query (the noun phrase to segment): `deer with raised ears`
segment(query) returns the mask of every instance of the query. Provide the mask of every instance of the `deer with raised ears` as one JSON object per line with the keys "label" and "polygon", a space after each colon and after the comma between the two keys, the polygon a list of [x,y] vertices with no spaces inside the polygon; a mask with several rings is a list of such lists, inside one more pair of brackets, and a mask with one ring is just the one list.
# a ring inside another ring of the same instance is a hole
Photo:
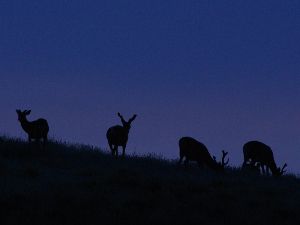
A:
{"label": "deer with raised ears", "polygon": [[37,140],[43,139],[43,144],[45,145],[48,139],[48,136],[49,128],[47,120],[41,118],[31,122],[27,120],[26,116],[30,114],[31,112],[31,110],[24,110],[23,112],[20,110],[16,110],[18,117],[18,119],[21,124],[21,126],[23,129],[28,135],[28,140],[30,143],[32,139]]}
{"label": "deer with raised ears", "polygon": [[118,157],[118,146],[122,146],[123,151],[122,154],[123,158],[125,155],[125,151],[128,139],[128,135],[131,127],[131,124],[135,119],[137,115],[136,114],[131,118],[130,118],[127,122],[119,112],[118,115],[120,117],[122,124],[122,126],[118,125],[110,127],[107,131],[106,135],[110,149],[111,149],[112,155]]}
{"label": "deer with raised ears", "polygon": [[250,163],[250,165],[254,165],[255,163],[259,163],[264,174],[265,172],[264,166],[266,166],[267,170],[270,169],[272,173],[273,176],[281,176],[286,172],[285,169],[288,165],[285,163],[282,168],[276,166],[272,150],[269,146],[261,142],[257,141],[251,141],[244,144],[243,149],[244,158],[243,167]]}
{"label": "deer with raised ears", "polygon": [[222,157],[221,162],[217,162],[215,156],[211,157],[211,156],[208,150],[204,144],[190,137],[182,137],[179,141],[180,155],[180,159],[178,163],[180,165],[184,157],[185,159],[184,164],[187,165],[189,161],[196,161],[200,167],[205,166],[213,170],[218,171],[224,171],[226,165],[228,164],[229,160],[228,158],[226,162],[225,159],[228,154],[228,152],[222,151]]}

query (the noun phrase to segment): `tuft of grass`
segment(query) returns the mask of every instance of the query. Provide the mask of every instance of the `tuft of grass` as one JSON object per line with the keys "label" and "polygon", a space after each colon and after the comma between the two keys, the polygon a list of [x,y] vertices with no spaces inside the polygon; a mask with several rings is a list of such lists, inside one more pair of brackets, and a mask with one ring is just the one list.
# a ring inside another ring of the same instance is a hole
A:
{"label": "tuft of grass", "polygon": [[250,173],[246,173],[239,168],[228,168],[225,173],[218,173],[192,165],[187,168],[179,166],[175,162],[153,155],[138,156],[134,155],[116,159],[100,149],[91,146],[51,141],[44,150],[37,144],[29,144],[21,140],[0,136],[0,225],[25,224],[33,225],[38,224],[73,224],[172,224],[272,224],[300,224],[300,180],[294,175],[290,175],[279,178],[268,177]]}

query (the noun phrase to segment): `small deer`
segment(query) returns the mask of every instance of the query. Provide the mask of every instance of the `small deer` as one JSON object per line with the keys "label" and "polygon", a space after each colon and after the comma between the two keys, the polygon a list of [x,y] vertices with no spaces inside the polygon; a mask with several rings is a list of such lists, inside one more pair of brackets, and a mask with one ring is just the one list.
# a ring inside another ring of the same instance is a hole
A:
{"label": "small deer", "polygon": [[205,145],[191,137],[182,137],[179,141],[180,155],[180,159],[178,163],[180,165],[182,161],[185,156],[185,159],[184,164],[187,165],[189,161],[196,161],[200,167],[205,166],[213,170],[218,171],[224,171],[225,166],[229,163],[229,158],[225,163],[225,159],[228,154],[228,152],[222,151],[222,157],[221,162],[217,162],[215,156],[211,157],[211,156],[208,150]]}
{"label": "small deer", "polygon": [[20,110],[16,110],[16,111],[18,115],[18,119],[20,122],[23,129],[28,135],[28,140],[30,143],[32,139],[36,139],[34,140],[39,141],[42,137],[43,141],[44,146],[45,145],[48,139],[47,136],[48,136],[49,128],[47,120],[41,118],[34,121],[29,122],[26,117],[28,115],[31,113],[31,110],[24,110],[23,112]]}
{"label": "small deer", "polygon": [[257,141],[251,141],[244,144],[243,149],[244,158],[243,167],[247,166],[245,165],[249,163],[251,164],[249,165],[255,165],[255,163],[259,163],[263,172],[264,175],[265,172],[265,168],[264,168],[266,165],[267,170],[270,169],[272,173],[273,176],[281,176],[287,171],[283,170],[287,167],[287,164],[285,163],[282,168],[276,166],[274,159],[273,153],[271,148],[265,144],[261,142]]}
{"label": "small deer", "polygon": [[131,124],[135,119],[137,115],[136,114],[126,122],[123,117],[119,112],[118,115],[120,118],[123,126],[118,125],[110,127],[107,131],[106,135],[110,149],[111,149],[112,155],[118,157],[118,146],[122,146],[123,150],[122,154],[123,158],[125,155],[125,151],[128,139],[129,129],[130,131],[131,125]]}

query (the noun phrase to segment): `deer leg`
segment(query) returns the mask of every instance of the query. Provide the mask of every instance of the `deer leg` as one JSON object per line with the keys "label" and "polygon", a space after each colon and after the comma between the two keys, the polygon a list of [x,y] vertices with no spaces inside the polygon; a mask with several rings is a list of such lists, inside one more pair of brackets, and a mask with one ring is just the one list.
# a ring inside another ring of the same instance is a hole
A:
{"label": "deer leg", "polygon": [[114,153],[117,158],[118,156],[118,145],[115,145],[114,148]]}
{"label": "deer leg", "polygon": [[261,165],[262,173],[263,174],[265,175],[266,173],[265,167],[262,163]]}
{"label": "deer leg", "polygon": [[186,158],[184,161],[184,166],[187,167],[188,165],[189,160]]}
{"label": "deer leg", "polygon": [[114,151],[113,146],[111,143],[107,143],[109,144],[110,151],[111,149],[111,154],[114,155]]}
{"label": "deer leg", "polygon": [[242,165],[243,170],[245,168],[247,168],[247,164],[248,166],[247,161],[244,161]]}
{"label": "deer leg", "polygon": [[122,145],[122,157],[126,156],[125,155],[125,152],[126,146],[125,144],[123,147]]}
{"label": "deer leg", "polygon": [[256,162],[253,160],[251,160],[250,163],[251,167],[255,167]]}
{"label": "deer leg", "polygon": [[247,168],[251,167],[251,161],[249,164],[249,161],[244,161],[242,165],[242,168]]}
{"label": "deer leg", "polygon": [[178,166],[179,165],[181,164],[184,157],[185,156],[180,156],[180,158],[178,162]]}
{"label": "deer leg", "polygon": [[267,165],[266,167],[266,171],[267,175],[270,175],[270,169]]}
{"label": "deer leg", "polygon": [[198,167],[201,168],[203,168],[203,163],[200,161],[196,162],[198,163]]}
{"label": "deer leg", "polygon": [[248,157],[244,155],[244,161],[242,167],[246,167],[247,166],[247,162],[249,162],[249,158],[246,158]]}
{"label": "deer leg", "polygon": [[47,136],[44,136],[43,139],[43,145],[45,148],[46,143],[47,145],[48,140]]}
{"label": "deer leg", "polygon": [[245,168],[247,163],[245,160],[242,165],[242,168]]}

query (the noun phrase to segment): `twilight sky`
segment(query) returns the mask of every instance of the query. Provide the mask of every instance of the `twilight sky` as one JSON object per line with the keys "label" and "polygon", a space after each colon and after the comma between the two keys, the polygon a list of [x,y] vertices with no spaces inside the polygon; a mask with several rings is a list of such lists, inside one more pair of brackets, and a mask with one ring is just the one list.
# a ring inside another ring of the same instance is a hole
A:
{"label": "twilight sky", "polygon": [[152,152],[172,159],[178,157],[178,139],[183,136],[192,136],[205,144],[219,160],[222,148],[228,150],[232,165],[240,165],[242,161],[242,145],[249,140],[261,140],[272,147],[278,166],[287,161],[289,171],[300,173],[300,0],[246,0],[242,1],[206,0],[147,0],[80,0],[9,0],[0,2],[0,98],[1,102],[0,121],[0,133],[23,138],[27,137],[17,122],[16,108],[33,110],[28,119],[46,118],[50,126],[50,136],[57,139],[95,145],[108,149],[105,132],[112,125],[119,124],[118,111],[127,118],[136,113],[139,117],[132,123],[127,152],[141,154]]}

